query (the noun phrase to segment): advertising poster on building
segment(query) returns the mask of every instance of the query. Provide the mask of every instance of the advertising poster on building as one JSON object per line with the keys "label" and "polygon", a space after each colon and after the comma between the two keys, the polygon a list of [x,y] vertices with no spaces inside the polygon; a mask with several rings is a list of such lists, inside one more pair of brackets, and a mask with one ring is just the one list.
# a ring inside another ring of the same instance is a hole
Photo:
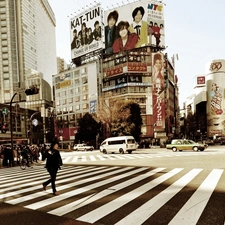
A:
{"label": "advertising poster on building", "polygon": [[225,87],[224,83],[225,69],[225,60],[214,60],[212,61],[206,65],[206,80],[208,97],[207,106],[207,118],[208,132],[209,136],[220,136],[225,134],[224,130],[225,122],[225,108],[224,95]]}
{"label": "advertising poster on building", "polygon": [[81,14],[71,19],[70,21],[71,53],[71,57],[72,59],[77,58],[88,53],[92,52],[101,48],[103,48],[104,35],[103,20],[103,10],[100,6],[100,5],[95,6],[95,7],[85,11]]}
{"label": "advertising poster on building", "polygon": [[152,46],[165,47],[164,18],[164,4],[156,1],[144,0],[140,1],[134,2],[109,10],[105,11],[104,15],[104,19],[105,43],[105,53],[108,54],[117,53],[119,52],[150,45]]}
{"label": "advertising poster on building", "polygon": [[71,86],[72,82],[71,83],[71,78],[70,73],[63,73],[59,75],[60,76],[55,77],[55,82],[56,86],[55,84],[56,89],[65,88],[69,86]]}
{"label": "advertising poster on building", "polygon": [[89,105],[90,113],[90,114],[97,113],[97,100],[94,100],[90,101],[90,107]]}
{"label": "advertising poster on building", "polygon": [[153,54],[152,55],[152,71],[153,91],[153,115],[154,127],[157,129],[164,129],[165,127],[165,110],[164,97],[165,99],[164,92],[165,87],[164,78],[164,55],[161,53],[155,53]]}
{"label": "advertising poster on building", "polygon": [[153,1],[148,1],[148,13],[147,22],[149,26],[149,33],[150,33],[149,37],[149,41],[151,46],[163,47],[164,49],[165,45],[165,37],[164,18],[164,5],[161,1],[161,3]]}

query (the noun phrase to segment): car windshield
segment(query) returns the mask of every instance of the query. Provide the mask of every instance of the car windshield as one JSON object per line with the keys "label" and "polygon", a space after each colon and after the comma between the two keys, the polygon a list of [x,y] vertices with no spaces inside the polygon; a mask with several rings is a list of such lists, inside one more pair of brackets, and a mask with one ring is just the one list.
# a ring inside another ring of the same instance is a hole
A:
{"label": "car windshield", "polygon": [[187,141],[191,144],[195,144],[195,142],[191,140],[189,140]]}

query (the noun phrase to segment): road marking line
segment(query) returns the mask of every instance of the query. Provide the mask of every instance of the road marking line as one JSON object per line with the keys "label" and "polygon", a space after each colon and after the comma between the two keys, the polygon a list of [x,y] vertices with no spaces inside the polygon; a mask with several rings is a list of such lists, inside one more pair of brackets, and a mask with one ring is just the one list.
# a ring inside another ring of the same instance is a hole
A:
{"label": "road marking line", "polygon": [[[114,169],[114,170],[97,176],[93,176],[90,178],[85,179],[66,185],[66,187],[73,187],[79,185],[77,184],[82,184],[87,182],[94,181],[99,179],[104,178],[111,175],[115,175],[110,179],[106,180],[98,181],[95,183],[93,183],[84,187],[80,188],[61,194],[61,195],[46,199],[32,204],[25,206],[25,208],[34,209],[34,210],[40,208],[41,208],[46,206],[57,202],[71,197],[72,196],[77,195],[79,194],[106,184],[110,182],[110,180],[116,179],[116,174],[121,172],[125,172],[125,171],[130,169],[133,167],[121,168],[115,169],[115,166],[108,169],[108,170],[112,170],[112,168],[114,168]],[[60,190],[64,190],[66,188],[64,186],[60,186],[58,189],[60,192]]]}
{"label": "road marking line", "polygon": [[[147,220],[154,213],[168,201],[174,196],[185,186],[193,179],[203,170],[201,169],[193,169],[183,176],[182,177],[167,188],[151,199],[140,207],[135,210],[123,219],[119,221],[116,225],[128,224],[131,225],[141,224]],[[185,224],[183,223],[177,223],[180,224]],[[145,212],[147,211],[148,213]]]}
{"label": "road marking line", "polygon": [[95,156],[91,155],[90,156],[91,161],[96,161],[96,160]]}
{"label": "road marking line", "polygon": [[74,156],[73,160],[71,161],[73,162],[77,162],[78,160],[78,156]]}
{"label": "road marking line", "polygon": [[[61,216],[79,208],[89,204],[102,198],[108,195],[118,191],[141,180],[145,179],[145,178],[153,175],[165,169],[166,168],[158,168],[154,170],[153,170],[141,175],[130,179],[110,187],[109,188],[98,193],[93,193],[95,194],[90,195],[88,199],[85,197],[76,201],[72,202],[61,207],[60,207],[48,212],[50,214]],[[114,178],[116,180],[132,175],[142,171],[146,170],[146,168],[138,168],[140,169],[130,171],[125,174],[120,175]]]}
{"label": "road marking line", "polygon": [[[182,168],[175,168],[167,173],[162,175],[159,177],[149,182],[148,182],[132,191],[131,191],[120,197],[115,199],[112,201],[92,211],[78,218],[77,219],[77,220],[91,223],[94,223],[103,217],[107,215],[126,204],[136,198],[150,190],[161,183],[178,173],[184,169]],[[103,212],[105,213],[103,215],[102,211]],[[130,223],[126,223],[124,224],[128,224]]]}
{"label": "road marking line", "polygon": [[197,224],[198,220],[201,215],[203,211],[219,180],[224,170],[220,169],[213,169],[211,172],[191,197],[179,211],[169,224],[169,225],[186,224]]}

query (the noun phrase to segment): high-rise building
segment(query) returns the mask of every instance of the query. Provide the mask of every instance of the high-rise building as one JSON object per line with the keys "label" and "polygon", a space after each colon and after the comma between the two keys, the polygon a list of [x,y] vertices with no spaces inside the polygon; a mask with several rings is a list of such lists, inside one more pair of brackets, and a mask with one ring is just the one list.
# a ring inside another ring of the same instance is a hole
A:
{"label": "high-rise building", "polygon": [[[26,78],[35,71],[43,74],[43,78],[52,86],[52,74],[57,73],[56,47],[55,28],[55,16],[47,0],[19,0],[15,1],[11,0],[1,0],[0,3],[0,100],[2,103],[9,102],[16,89],[21,88],[27,88],[25,84]],[[17,100],[23,100],[18,98],[21,95],[16,95]]]}
{"label": "high-rise building", "polygon": [[64,70],[68,69],[68,65],[67,64],[63,58],[57,57],[57,73],[63,72]]}

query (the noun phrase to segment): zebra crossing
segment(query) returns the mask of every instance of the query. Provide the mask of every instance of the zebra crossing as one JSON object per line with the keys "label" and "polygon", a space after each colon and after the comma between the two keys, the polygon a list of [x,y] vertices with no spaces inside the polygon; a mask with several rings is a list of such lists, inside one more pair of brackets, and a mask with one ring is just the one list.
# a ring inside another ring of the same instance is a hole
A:
{"label": "zebra crossing", "polygon": [[[224,206],[225,208],[224,180],[225,176],[224,169],[215,169],[209,170],[198,168],[191,169],[183,168],[162,168],[107,166],[63,166],[58,174],[56,183],[57,189],[61,194],[53,197],[50,186],[46,191],[42,191],[42,182],[46,180],[49,176],[43,166],[36,166],[33,168],[22,171],[17,167],[0,169],[0,202],[4,202],[13,205],[17,205],[28,209],[35,210],[92,224],[116,224],[118,225],[131,224],[137,225],[142,224],[168,224],[172,225],[209,224],[224,224],[225,213]],[[214,206],[219,204],[219,208],[214,208]]]}
{"label": "zebra crossing", "polygon": [[197,156],[202,155],[200,156],[207,155],[212,155],[225,154],[222,152],[191,152],[193,151],[187,152],[177,152],[167,151],[169,152],[151,153],[142,153],[122,154],[101,154],[103,153],[97,154],[83,154],[81,153],[77,155],[66,153],[61,154],[62,156],[63,164],[76,163],[103,161],[102,162],[109,160],[109,161],[122,160],[127,160],[140,159],[147,158],[151,159],[158,158],[166,157],[169,158],[173,157],[192,156]]}

